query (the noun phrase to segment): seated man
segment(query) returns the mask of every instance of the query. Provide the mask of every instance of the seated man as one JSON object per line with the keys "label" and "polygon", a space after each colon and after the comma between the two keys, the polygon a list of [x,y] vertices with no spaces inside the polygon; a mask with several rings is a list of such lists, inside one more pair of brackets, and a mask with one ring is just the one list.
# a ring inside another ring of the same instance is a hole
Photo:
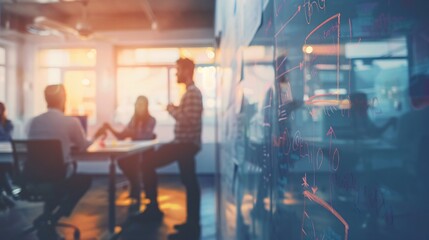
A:
{"label": "seated man", "polygon": [[[69,216],[80,199],[90,187],[91,181],[91,177],[77,174],[74,163],[70,155],[72,147],[82,151],[86,149],[92,142],[87,140],[78,119],[64,115],[66,95],[65,89],[63,85],[51,85],[46,87],[44,93],[47,104],[48,111],[40,115],[33,118],[30,123],[28,130],[28,139],[58,139],[61,141],[64,158],[66,166],[66,179],[60,184],[57,195],[63,200],[59,203],[58,210],[49,216],[42,216],[37,219],[38,225],[43,223],[47,226],[43,229],[51,235],[56,235],[55,230],[49,223],[56,222],[63,216]],[[94,139],[103,134],[105,131],[98,131],[94,137]]]}

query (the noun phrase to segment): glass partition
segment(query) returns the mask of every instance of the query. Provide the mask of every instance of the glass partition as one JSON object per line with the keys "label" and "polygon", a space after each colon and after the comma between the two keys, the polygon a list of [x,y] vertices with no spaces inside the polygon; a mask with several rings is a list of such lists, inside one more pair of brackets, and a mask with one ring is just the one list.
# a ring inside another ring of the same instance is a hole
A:
{"label": "glass partition", "polygon": [[[222,84],[220,163],[219,216],[220,239],[428,239],[427,224],[429,193],[427,186],[429,166],[427,159],[429,142],[429,55],[427,2],[417,1],[362,0],[357,1],[323,0],[271,0],[265,2],[260,24],[240,21],[250,16],[255,18],[259,15],[244,11],[248,5],[238,2],[234,8],[226,10],[223,21],[228,23],[223,29],[221,38],[219,66],[224,74],[219,76]],[[258,30],[248,46],[244,43],[242,33],[253,27]]]}

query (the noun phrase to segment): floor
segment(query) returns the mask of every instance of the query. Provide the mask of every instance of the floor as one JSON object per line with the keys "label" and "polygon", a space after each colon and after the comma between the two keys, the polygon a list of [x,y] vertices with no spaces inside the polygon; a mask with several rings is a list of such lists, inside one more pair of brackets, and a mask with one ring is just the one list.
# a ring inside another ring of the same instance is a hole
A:
{"label": "floor", "polygon": [[[116,230],[119,234],[110,237],[107,230],[108,222],[107,208],[108,206],[107,197],[107,177],[96,177],[93,182],[92,187],[82,199],[71,217],[66,219],[62,219],[61,222],[71,223],[80,228],[81,234],[81,239],[87,240],[106,239],[137,239],[160,240],[167,239],[168,234],[174,233],[173,225],[181,223],[185,220],[185,193],[178,176],[160,176],[159,201],[161,209],[164,213],[164,221],[159,225],[147,224],[144,225],[135,223],[129,224],[125,224],[130,212],[136,211],[138,207],[133,205],[128,197],[128,191],[125,183],[117,188],[116,215],[117,213],[116,223],[123,226],[118,226]],[[0,212],[0,239],[10,239],[21,231],[31,226],[33,219],[41,213],[42,209],[42,204],[17,201],[16,207]],[[202,229],[201,240],[212,240],[216,239],[215,205],[215,196],[214,177],[210,175],[206,176],[199,176],[202,197],[201,208],[201,223]],[[73,239],[72,231],[59,229],[58,232],[67,239]],[[37,239],[35,234],[21,240]],[[144,200],[140,207],[140,211],[145,208]],[[118,182],[126,182],[122,177]]]}

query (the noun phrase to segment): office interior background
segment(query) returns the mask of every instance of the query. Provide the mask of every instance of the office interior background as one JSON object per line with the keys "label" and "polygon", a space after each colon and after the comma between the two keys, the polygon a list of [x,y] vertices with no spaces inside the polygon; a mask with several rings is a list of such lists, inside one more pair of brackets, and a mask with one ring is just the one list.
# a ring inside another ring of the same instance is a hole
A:
{"label": "office interior background", "polygon": [[[47,85],[63,83],[67,91],[66,115],[87,115],[89,137],[103,122],[110,122],[119,128],[125,125],[133,113],[134,101],[138,95],[147,95],[151,112],[157,120],[155,131],[160,142],[167,142],[173,138],[174,121],[164,109],[169,102],[178,103],[186,89],[176,83],[175,61],[180,57],[192,58],[196,64],[194,79],[204,97],[202,150],[197,156],[197,171],[200,176],[209,176],[212,191],[201,208],[211,208],[208,218],[212,219],[203,230],[202,239],[429,239],[427,216],[429,193],[427,185],[429,133],[427,123],[429,119],[429,53],[428,2],[421,0],[361,0],[351,1],[329,0],[157,0],[0,0],[0,101],[6,104],[8,117],[15,125],[14,138],[25,138],[25,129],[29,119],[47,110],[42,91]],[[108,164],[89,162],[79,165],[85,172],[99,176],[107,175]],[[87,236],[102,239],[108,228],[96,225]],[[178,175],[177,165],[171,165],[158,171],[166,176]],[[5,210],[0,216],[4,225],[10,210]],[[26,227],[20,222],[12,225],[17,229]],[[172,231],[169,224],[164,232]]]}

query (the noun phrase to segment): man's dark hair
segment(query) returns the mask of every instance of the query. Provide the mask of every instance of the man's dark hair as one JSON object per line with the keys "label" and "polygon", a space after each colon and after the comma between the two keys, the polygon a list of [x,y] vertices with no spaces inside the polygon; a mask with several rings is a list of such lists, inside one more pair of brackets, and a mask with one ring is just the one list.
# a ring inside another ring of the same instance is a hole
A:
{"label": "man's dark hair", "polygon": [[177,65],[182,67],[182,68],[186,70],[190,70],[192,72],[194,71],[195,65],[193,61],[188,58],[179,58],[176,62]]}
{"label": "man's dark hair", "polygon": [[45,98],[48,108],[53,107],[59,107],[65,96],[65,89],[63,85],[62,84],[59,84],[55,85],[49,85],[45,88],[44,92]]}

